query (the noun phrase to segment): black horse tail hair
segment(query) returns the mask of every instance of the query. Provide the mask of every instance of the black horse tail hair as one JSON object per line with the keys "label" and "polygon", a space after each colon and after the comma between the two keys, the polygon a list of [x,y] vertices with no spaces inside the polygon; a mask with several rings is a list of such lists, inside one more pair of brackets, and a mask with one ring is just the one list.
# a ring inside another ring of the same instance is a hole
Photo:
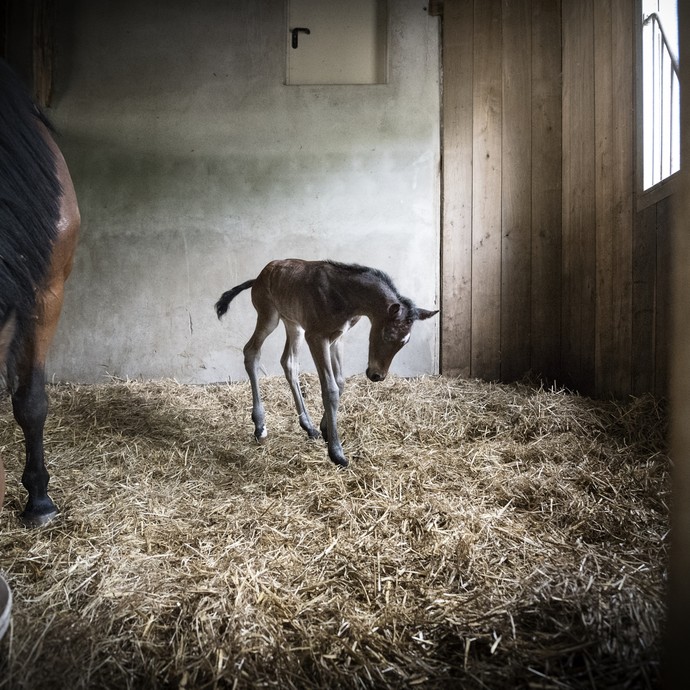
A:
{"label": "black horse tail hair", "polygon": [[[53,246],[57,237],[60,214],[61,189],[55,155],[38,125],[39,121],[50,128],[49,122],[33,101],[24,84],[5,60],[0,59],[0,196],[0,326],[5,344],[5,353],[9,371],[15,371],[22,344],[35,327],[36,297],[38,290],[45,286],[49,270]],[[6,345],[11,332],[12,342]]]}
{"label": "black horse tail hair", "polygon": [[225,314],[231,301],[241,292],[251,287],[255,283],[255,279],[251,279],[223,293],[218,301],[215,305],[216,312],[219,319]]}

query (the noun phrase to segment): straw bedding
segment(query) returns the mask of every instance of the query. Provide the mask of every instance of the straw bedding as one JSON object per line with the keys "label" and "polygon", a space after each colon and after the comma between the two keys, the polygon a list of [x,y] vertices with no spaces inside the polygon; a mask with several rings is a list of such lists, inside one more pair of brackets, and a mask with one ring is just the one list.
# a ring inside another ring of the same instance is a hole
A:
{"label": "straw bedding", "polygon": [[[379,385],[355,376],[348,382],[338,419],[350,469],[339,470],[328,461],[322,441],[310,442],[298,426],[287,384],[280,377],[262,380],[270,439],[262,447],[253,442],[248,383],[189,387],[169,381],[50,386],[51,411],[46,433],[52,496],[63,512],[50,527],[26,531],[17,520],[26,498],[20,483],[23,443],[7,402],[1,404],[0,446],[8,472],[8,496],[0,520],[0,565],[14,592],[13,621],[0,647],[0,688],[372,688],[641,688],[658,686],[668,542],[669,465],[664,405],[649,397],[614,404],[526,385],[498,385],[438,377],[407,380],[392,377]],[[307,403],[317,419],[321,409],[317,379],[304,375]]]}

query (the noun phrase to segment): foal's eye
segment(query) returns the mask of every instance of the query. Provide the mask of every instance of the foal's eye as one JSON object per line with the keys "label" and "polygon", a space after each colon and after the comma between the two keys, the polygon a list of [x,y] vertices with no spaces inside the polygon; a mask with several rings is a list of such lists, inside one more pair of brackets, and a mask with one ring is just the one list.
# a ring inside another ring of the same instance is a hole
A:
{"label": "foal's eye", "polygon": [[385,329],[383,333],[383,341],[389,343],[393,343],[399,347],[397,348],[401,348],[410,340],[410,333],[408,333],[403,336],[400,335],[400,333],[394,330],[389,330]]}

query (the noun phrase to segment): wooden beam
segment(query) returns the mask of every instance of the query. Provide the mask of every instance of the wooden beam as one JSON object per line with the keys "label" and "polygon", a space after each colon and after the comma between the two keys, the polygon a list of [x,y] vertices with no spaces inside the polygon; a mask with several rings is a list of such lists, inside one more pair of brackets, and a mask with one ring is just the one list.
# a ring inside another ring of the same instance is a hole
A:
{"label": "wooden beam", "polygon": [[442,111],[443,123],[443,213],[442,245],[441,370],[444,374],[469,377],[471,373],[472,256],[471,251],[472,217],[472,144],[474,48],[474,13],[472,0],[447,0],[443,22],[443,44],[444,82]]}
{"label": "wooden beam", "polygon": [[551,0],[532,0],[532,113],[531,118],[532,138],[531,185],[532,189],[531,326],[531,353],[530,370],[548,380],[560,380],[561,318],[562,197],[561,172],[562,159],[561,16],[560,2]]}
{"label": "wooden beam", "polygon": [[472,243],[472,376],[490,380],[500,379],[501,350],[501,244],[502,150],[502,117],[503,113],[502,72],[502,0],[483,0],[474,4],[475,34],[482,39],[474,41],[473,118]]}
{"label": "wooden beam", "polygon": [[33,18],[33,73],[34,95],[37,102],[44,107],[49,106],[52,98],[53,84],[54,38],[55,9],[54,0],[35,0]]}
{"label": "wooden beam", "polygon": [[0,0],[0,57],[6,58],[7,54],[7,33],[8,29],[9,7],[10,0]]}
{"label": "wooden beam", "polygon": [[[690,656],[687,651],[690,638],[690,509],[690,384],[690,321],[687,314],[687,298],[690,288],[690,235],[686,224],[690,210],[690,168],[687,163],[690,159],[690,73],[685,67],[680,71],[681,125],[681,155],[682,165],[676,193],[672,239],[673,284],[674,288],[671,393],[671,455],[673,462],[673,494],[671,520],[671,550],[668,611],[669,615],[666,638],[666,662],[664,687],[670,690],[679,690],[685,687],[690,671]],[[690,5],[686,2],[678,2],[681,55],[687,55],[690,48]]]}
{"label": "wooden beam", "polygon": [[530,370],[530,359],[532,337],[531,326],[532,175],[525,173],[532,169],[533,131],[531,126],[532,114],[532,0],[517,0],[503,3],[502,20],[502,98],[501,227],[501,290],[500,339],[501,363],[500,376],[502,381],[518,380]]}
{"label": "wooden beam", "polygon": [[563,222],[562,305],[562,358],[564,383],[587,395],[594,394],[595,372],[596,260],[595,117],[594,0],[563,0]]}
{"label": "wooden beam", "polygon": [[428,4],[427,11],[430,16],[443,16],[444,4],[444,0],[430,0]]}

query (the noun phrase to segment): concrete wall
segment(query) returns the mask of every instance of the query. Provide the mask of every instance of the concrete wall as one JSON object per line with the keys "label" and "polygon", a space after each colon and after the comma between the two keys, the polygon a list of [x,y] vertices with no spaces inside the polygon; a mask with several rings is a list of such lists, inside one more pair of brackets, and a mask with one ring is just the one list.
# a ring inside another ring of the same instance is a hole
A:
{"label": "concrete wall", "polygon": [[[135,378],[173,377],[182,382],[199,383],[245,379],[241,349],[253,330],[254,313],[248,292],[238,297],[221,323],[212,309],[221,292],[255,275],[270,259],[287,257],[326,258],[375,266],[389,272],[400,291],[427,309],[438,305],[439,261],[439,65],[438,23],[417,0],[390,0],[389,81],[383,86],[285,86],[285,10],[283,0],[200,0],[192,4],[183,0],[75,0],[59,20],[55,96],[50,112],[77,188],[83,220],[82,237],[47,375],[52,379],[91,382],[108,375]],[[408,376],[438,371],[438,319],[417,324],[411,342],[394,361],[392,373]],[[346,338],[346,374],[364,371],[369,327],[365,319]],[[268,341],[261,361],[267,373],[277,375],[284,337],[282,326]],[[303,369],[313,369],[305,347]]]}

